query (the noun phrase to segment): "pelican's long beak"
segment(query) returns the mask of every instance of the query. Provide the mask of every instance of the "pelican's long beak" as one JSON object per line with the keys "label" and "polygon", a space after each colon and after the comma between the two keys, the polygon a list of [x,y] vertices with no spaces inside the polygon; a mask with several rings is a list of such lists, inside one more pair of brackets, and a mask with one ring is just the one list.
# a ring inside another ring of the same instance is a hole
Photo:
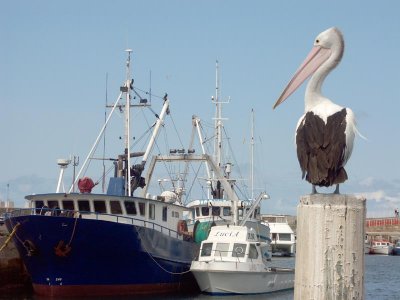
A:
{"label": "pelican's long beak", "polygon": [[314,46],[310,53],[309,53],[307,57],[296,72],[278,99],[272,109],[274,109],[291,95],[303,82],[317,70],[320,65],[328,59],[332,50],[318,46]]}

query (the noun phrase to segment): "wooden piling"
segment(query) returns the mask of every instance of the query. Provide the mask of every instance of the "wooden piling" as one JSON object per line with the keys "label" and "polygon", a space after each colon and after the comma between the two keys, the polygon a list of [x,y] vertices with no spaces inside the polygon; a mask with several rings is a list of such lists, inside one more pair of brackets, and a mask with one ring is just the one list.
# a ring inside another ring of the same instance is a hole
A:
{"label": "wooden piling", "polygon": [[294,300],[323,299],[364,299],[364,241],[365,231],[364,227],[366,215],[366,200],[358,198],[353,195],[327,194],[314,194],[301,197],[297,210],[297,245],[295,273],[295,287]]}

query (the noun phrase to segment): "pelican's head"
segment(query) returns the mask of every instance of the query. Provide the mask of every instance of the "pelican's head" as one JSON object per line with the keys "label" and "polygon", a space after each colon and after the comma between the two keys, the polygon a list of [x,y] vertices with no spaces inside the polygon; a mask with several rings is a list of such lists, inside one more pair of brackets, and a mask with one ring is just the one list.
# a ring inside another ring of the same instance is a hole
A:
{"label": "pelican's head", "polygon": [[341,59],[343,55],[344,49],[344,41],[343,36],[341,32],[338,28],[334,27],[332,27],[320,33],[315,39],[314,43],[314,47],[319,47],[327,49],[330,49],[331,52],[337,54],[335,58],[338,63]]}
{"label": "pelican's head", "polygon": [[319,69],[323,63],[330,59],[331,61],[327,66],[326,73],[333,69],[340,61],[343,55],[344,47],[344,42],[342,33],[335,26],[320,33],[314,40],[314,46],[304,61],[294,75],[272,108],[275,108],[289,97],[305,80]]}

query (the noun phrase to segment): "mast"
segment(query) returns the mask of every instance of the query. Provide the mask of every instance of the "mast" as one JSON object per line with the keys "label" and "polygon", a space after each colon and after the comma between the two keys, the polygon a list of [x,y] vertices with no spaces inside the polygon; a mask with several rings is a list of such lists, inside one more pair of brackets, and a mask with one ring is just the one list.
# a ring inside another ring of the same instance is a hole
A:
{"label": "mast", "polygon": [[126,168],[125,185],[125,195],[130,197],[131,193],[131,186],[130,181],[131,175],[130,164],[131,166],[130,159],[130,100],[131,96],[130,95],[130,91],[132,87],[132,83],[130,77],[130,65],[132,48],[124,50],[128,53],[128,57],[126,63],[126,79],[125,88],[126,86],[125,92],[126,96],[125,113],[125,147],[126,163],[125,170]]}
{"label": "mast", "polygon": [[251,139],[250,143],[251,151],[251,172],[250,176],[251,180],[251,200],[254,200],[254,109],[252,109],[251,112],[251,121],[252,119],[251,128]]}
{"label": "mast", "polygon": [[[224,118],[222,118],[222,104],[229,103],[229,99],[227,102],[222,102],[220,99],[219,76],[219,63],[216,59],[216,81],[215,96],[212,97],[212,101],[216,106],[215,116],[214,121],[215,121],[214,146],[214,156],[215,162],[222,174],[225,174],[228,178],[231,171],[231,163],[225,163],[222,156],[223,150],[222,131]],[[213,185],[213,190],[218,189],[218,194],[222,199],[222,190],[219,190],[220,184],[219,179],[221,178],[217,178],[215,170],[213,170],[212,174],[211,183],[217,181],[216,185]]]}
{"label": "mast", "polygon": [[222,122],[221,118],[222,110],[222,106],[219,100],[219,80],[218,73],[219,69],[218,60],[216,62],[216,79],[215,98],[213,102],[216,104],[215,121],[215,137],[214,150],[215,160],[217,164],[218,167],[221,168],[221,164],[222,140],[221,134],[222,130],[221,131]]}

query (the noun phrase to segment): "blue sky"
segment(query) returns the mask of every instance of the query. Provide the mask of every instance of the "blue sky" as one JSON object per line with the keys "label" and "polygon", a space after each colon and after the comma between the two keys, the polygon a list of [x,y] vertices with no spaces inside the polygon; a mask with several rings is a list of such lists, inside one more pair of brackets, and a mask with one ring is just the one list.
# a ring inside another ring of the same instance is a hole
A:
{"label": "blue sky", "polygon": [[0,136],[2,140],[0,151],[0,198],[5,200],[9,183],[9,198],[22,206],[24,194],[46,192],[55,188],[58,171],[56,159],[74,154],[85,157],[104,120],[105,78],[108,73],[108,102],[114,101],[124,77],[125,48],[133,48],[133,72],[136,86],[148,90],[151,70],[151,84],[154,95],[169,94],[175,123],[187,145],[191,129],[191,116],[195,114],[211,123],[214,108],[209,100],[215,91],[215,60],[220,60],[221,95],[224,100],[231,96],[230,104],[224,106],[225,125],[243,170],[248,170],[248,142],[251,109],[255,109],[256,151],[256,185],[266,190],[272,197],[263,206],[263,212],[295,214],[299,197],[310,192],[311,186],[302,180],[294,145],[295,126],[304,109],[304,86],[274,112],[272,107],[285,85],[311,48],[316,34],[334,25],[343,31],[346,45],[343,61],[327,78],[323,87],[324,94],[338,104],[350,107],[357,116],[359,130],[368,140],[358,138],[347,168],[349,179],[341,188],[342,193],[363,194],[367,199],[368,216],[392,216],[395,208],[400,206],[400,142],[399,138],[400,62],[399,58],[400,26],[398,1],[243,1],[17,1],[1,1],[0,8]]}

